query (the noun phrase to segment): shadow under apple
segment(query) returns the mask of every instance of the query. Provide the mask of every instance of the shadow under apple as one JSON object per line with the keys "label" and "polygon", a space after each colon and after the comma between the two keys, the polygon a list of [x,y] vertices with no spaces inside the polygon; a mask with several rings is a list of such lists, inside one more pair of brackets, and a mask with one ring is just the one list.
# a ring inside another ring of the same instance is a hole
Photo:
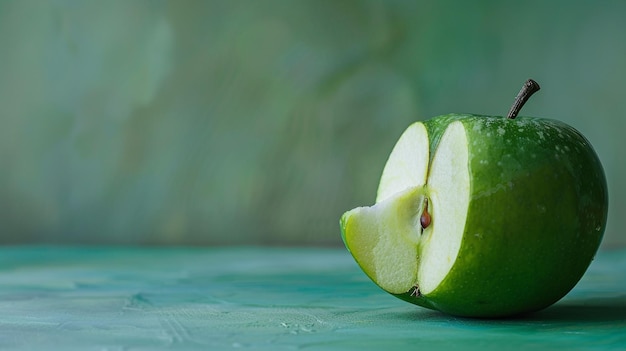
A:
{"label": "shadow under apple", "polygon": [[595,298],[571,300],[566,300],[540,311],[518,317],[517,319],[525,321],[533,321],[547,323],[553,322],[558,323],[576,322],[577,323],[616,323],[626,325],[626,295],[621,295],[602,298]]}
{"label": "shadow under apple", "polygon": [[459,317],[447,315],[437,311],[420,309],[419,313],[412,312],[403,315],[404,318],[416,321],[453,321],[460,322],[465,325],[486,326],[500,326],[519,327],[535,329],[537,327],[541,329],[556,327],[578,326],[576,327],[592,326],[597,327],[601,326],[610,327],[609,329],[620,328],[626,328],[626,295],[620,295],[603,298],[570,299],[564,300],[541,311],[508,317],[491,319]]}

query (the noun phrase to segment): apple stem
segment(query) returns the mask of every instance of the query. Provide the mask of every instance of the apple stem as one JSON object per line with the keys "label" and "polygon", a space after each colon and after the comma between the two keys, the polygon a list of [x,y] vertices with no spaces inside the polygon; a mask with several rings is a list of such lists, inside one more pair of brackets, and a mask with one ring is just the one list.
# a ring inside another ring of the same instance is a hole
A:
{"label": "apple stem", "polygon": [[540,90],[540,87],[538,83],[532,79],[528,79],[524,84],[516,97],[512,106],[507,116],[507,118],[511,119],[515,119],[521,109],[524,105],[534,93]]}

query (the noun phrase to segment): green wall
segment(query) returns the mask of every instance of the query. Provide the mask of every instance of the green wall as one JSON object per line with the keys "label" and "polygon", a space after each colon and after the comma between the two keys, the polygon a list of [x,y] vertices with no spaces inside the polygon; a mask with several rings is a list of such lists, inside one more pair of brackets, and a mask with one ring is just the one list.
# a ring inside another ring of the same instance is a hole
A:
{"label": "green wall", "polygon": [[625,1],[276,1],[0,1],[0,243],[210,244],[340,245],[338,218],[345,209],[372,203],[382,167],[399,134],[413,121],[453,111],[505,115],[523,80],[532,76],[543,86],[521,114],[557,118],[576,127],[591,140],[604,164],[612,199],[604,247],[626,245],[625,152],[624,83],[626,79]]}

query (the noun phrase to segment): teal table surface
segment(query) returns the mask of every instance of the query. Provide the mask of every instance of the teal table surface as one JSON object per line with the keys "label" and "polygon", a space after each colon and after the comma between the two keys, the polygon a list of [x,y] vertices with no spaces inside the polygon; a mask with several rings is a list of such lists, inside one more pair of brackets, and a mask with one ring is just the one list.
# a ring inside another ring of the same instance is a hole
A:
{"label": "teal table surface", "polygon": [[601,251],[579,284],[563,299],[548,309],[518,318],[491,320],[456,318],[405,303],[383,292],[367,279],[344,249],[266,248],[104,248],[50,247],[2,247],[0,251],[0,349],[67,350],[147,350],[162,349],[185,350],[220,350],[241,349],[264,350],[501,350],[505,349],[534,350],[626,350],[626,250]]}

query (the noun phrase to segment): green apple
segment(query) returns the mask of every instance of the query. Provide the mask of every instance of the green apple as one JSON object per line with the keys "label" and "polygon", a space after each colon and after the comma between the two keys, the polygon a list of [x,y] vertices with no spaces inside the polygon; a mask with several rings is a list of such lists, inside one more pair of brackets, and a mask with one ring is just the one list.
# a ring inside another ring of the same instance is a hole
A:
{"label": "green apple", "polygon": [[465,114],[451,114],[412,124],[402,135],[393,149],[382,173],[375,204],[370,207],[360,207],[345,213],[340,220],[343,242],[364,272],[384,290],[408,302],[460,316],[483,317],[507,316],[542,309],[557,301],[570,291],[580,279],[593,259],[601,241],[606,223],[608,203],[607,186],[602,166],[589,141],[572,127],[556,120],[516,116],[516,112],[511,118]]}

